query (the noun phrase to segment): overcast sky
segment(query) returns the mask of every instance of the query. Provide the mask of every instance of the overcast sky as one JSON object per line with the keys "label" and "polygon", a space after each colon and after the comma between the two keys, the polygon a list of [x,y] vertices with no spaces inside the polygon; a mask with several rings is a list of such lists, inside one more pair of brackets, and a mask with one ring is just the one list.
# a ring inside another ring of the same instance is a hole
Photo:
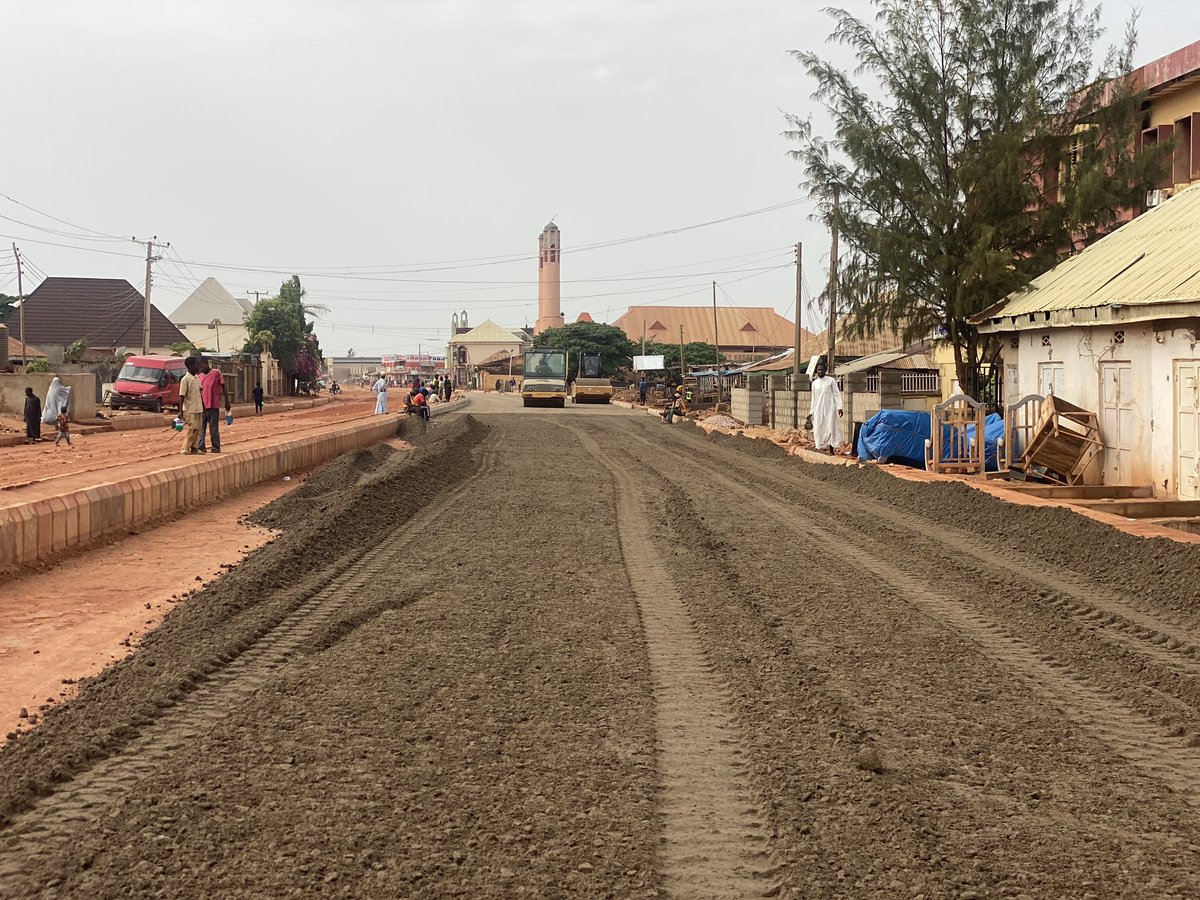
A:
{"label": "overcast sky", "polygon": [[[157,236],[173,246],[156,268],[153,302],[168,315],[206,276],[216,276],[231,292],[276,291],[285,274],[298,271],[312,298],[331,307],[317,326],[325,352],[373,354],[445,347],[452,311],[466,309],[472,323],[531,324],[536,320],[536,238],[551,216],[563,231],[563,313],[611,321],[633,303],[711,303],[711,280],[721,284],[720,302],[793,311],[792,244],[804,240],[806,280],[816,294],[823,277],[829,238],[803,203],[675,234],[587,249],[590,245],[695,225],[800,199],[799,166],[787,157],[782,110],[808,114],[812,87],[787,50],[825,47],[830,22],[818,3],[753,0],[396,0],[392,2],[69,2],[0,0],[4,85],[0,93],[0,193],[78,226],[121,238]],[[121,277],[142,288],[144,248],[55,222],[0,196],[0,231],[45,275]],[[1188,0],[1157,0],[1142,18],[1139,64],[1200,39],[1200,5]],[[1130,7],[1109,3],[1104,18],[1115,39]],[[16,293],[7,259],[0,254],[0,292]],[[846,8],[869,13],[866,2],[854,0]]]}

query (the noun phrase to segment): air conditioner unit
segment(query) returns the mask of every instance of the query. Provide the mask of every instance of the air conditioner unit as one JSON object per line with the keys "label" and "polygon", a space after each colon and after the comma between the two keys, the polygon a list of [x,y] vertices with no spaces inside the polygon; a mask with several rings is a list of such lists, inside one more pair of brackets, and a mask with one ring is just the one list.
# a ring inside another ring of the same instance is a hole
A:
{"label": "air conditioner unit", "polygon": [[1165,198],[1163,189],[1156,189],[1147,192],[1145,204],[1147,208],[1152,208],[1162,203]]}

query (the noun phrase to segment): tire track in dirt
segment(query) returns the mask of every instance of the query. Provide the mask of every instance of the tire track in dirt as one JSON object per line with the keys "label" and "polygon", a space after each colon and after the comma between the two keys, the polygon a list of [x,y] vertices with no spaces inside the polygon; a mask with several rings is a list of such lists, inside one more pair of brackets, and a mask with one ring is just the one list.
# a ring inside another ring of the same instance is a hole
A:
{"label": "tire track in dirt", "polygon": [[726,472],[726,476],[752,487],[749,470],[776,483],[786,492],[795,492],[802,481],[805,504],[833,514],[843,515],[848,508],[940,545],[945,555],[957,558],[970,557],[988,569],[1002,572],[1014,579],[1060,595],[1047,598],[1047,602],[1089,626],[1102,629],[1104,637],[1116,639],[1111,630],[1122,632],[1128,646],[1138,645],[1140,651],[1200,675],[1200,637],[1180,622],[1134,606],[1135,599],[1126,597],[1078,573],[1052,572],[1035,568],[1019,559],[1011,558],[1005,548],[987,545],[979,535],[944,522],[931,525],[882,503],[870,501],[806,475],[798,466],[786,474],[755,456],[745,454],[745,472]]}
{"label": "tire track in dirt", "polygon": [[[270,629],[250,637],[241,652],[165,712],[162,718],[141,724],[141,733],[119,753],[100,761],[17,817],[0,834],[0,895],[4,895],[23,872],[25,860],[32,855],[48,853],[72,838],[74,828],[97,820],[121,793],[158,769],[179,748],[237,709],[239,701],[259,688],[294,655],[333,626],[345,603],[360,596],[380,574],[395,567],[407,567],[413,535],[433,522],[468,493],[474,482],[494,469],[499,444],[494,443],[482,450],[482,460],[473,473],[449,492],[421,508],[382,543],[351,560],[344,557],[323,573],[310,596]],[[398,608],[418,598],[429,575],[413,572],[416,584],[391,604]]]}
{"label": "tire track in dirt", "polygon": [[[998,581],[1019,597],[1031,614],[1047,619],[1055,614],[1079,627],[1080,640],[1093,640],[1127,671],[1133,672],[1148,712],[1160,718],[1165,730],[1197,730],[1197,700],[1200,696],[1200,644],[1192,628],[1140,607],[1138,597],[1125,596],[1075,571],[1049,572],[999,544],[993,546],[981,535],[944,523],[928,524],[883,502],[867,500],[806,474],[797,466],[785,472],[755,454],[738,452],[745,465],[724,475],[752,490],[762,490],[754,477],[764,477],[777,486],[781,494],[802,503],[823,521],[836,522],[853,509],[886,527],[875,530],[880,546],[903,535],[923,538],[941,546],[943,575],[969,579]],[[712,451],[713,444],[688,436],[680,442]],[[911,569],[909,555],[897,556],[907,562],[901,567]],[[919,570],[910,574],[919,578],[925,574]]]}
{"label": "tire track in dirt", "polygon": [[662,861],[665,887],[671,897],[735,898],[772,894],[779,889],[768,880],[769,863],[763,821],[753,805],[749,775],[732,715],[727,687],[706,658],[698,636],[668,571],[653,555],[654,534],[629,473],[608,458],[590,435],[571,425],[563,425],[612,476],[625,567],[636,597],[644,630],[653,679],[664,839]]}
{"label": "tire track in dirt", "polygon": [[[853,568],[870,574],[884,582],[915,607],[971,640],[986,654],[999,661],[1061,707],[1063,713],[1110,745],[1123,757],[1161,780],[1193,805],[1200,808],[1200,751],[1164,734],[1157,724],[1067,669],[1066,663],[1038,650],[1012,632],[969,607],[964,599],[945,593],[932,584],[878,558],[877,548],[864,544],[861,533],[824,519],[822,529],[813,529],[811,520],[800,518],[800,511],[692,457],[688,463],[689,470],[703,469],[711,479],[710,487],[715,484],[762,510],[788,529],[818,545]],[[695,485],[688,479],[668,471],[665,476],[690,496],[696,493]],[[632,437],[661,453],[661,447],[638,435]]]}

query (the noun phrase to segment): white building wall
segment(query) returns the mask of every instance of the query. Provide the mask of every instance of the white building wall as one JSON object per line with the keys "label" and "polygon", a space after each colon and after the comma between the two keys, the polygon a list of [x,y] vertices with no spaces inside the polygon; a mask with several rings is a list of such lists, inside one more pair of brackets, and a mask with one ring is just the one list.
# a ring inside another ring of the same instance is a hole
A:
{"label": "white building wall", "polygon": [[[1176,362],[1200,359],[1200,347],[1191,328],[1157,329],[1148,323],[1133,323],[1120,326],[1069,327],[1019,332],[1019,347],[1012,347],[1013,333],[1003,335],[1006,366],[1015,366],[1016,394],[1007,394],[1011,402],[1029,393],[1041,393],[1043,368],[1061,364],[1060,384],[1056,393],[1069,402],[1100,415],[1103,428],[1103,397],[1102,372],[1110,372],[1103,363],[1127,362],[1131,370],[1131,398],[1130,474],[1122,480],[1136,484],[1153,484],[1158,497],[1178,496],[1176,438],[1176,389],[1174,377]],[[1112,455],[1107,455],[1088,474],[1089,483],[1115,482]],[[1011,384],[1012,368],[1005,373]],[[1118,332],[1123,332],[1123,340],[1118,342]]]}

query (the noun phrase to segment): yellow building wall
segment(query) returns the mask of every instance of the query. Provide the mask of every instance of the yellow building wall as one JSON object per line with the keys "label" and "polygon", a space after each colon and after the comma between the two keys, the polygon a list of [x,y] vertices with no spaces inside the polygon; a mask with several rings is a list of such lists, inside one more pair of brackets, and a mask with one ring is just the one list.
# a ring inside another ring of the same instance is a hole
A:
{"label": "yellow building wall", "polygon": [[1175,121],[1200,110],[1200,82],[1184,87],[1165,96],[1152,98],[1150,106],[1150,126],[1155,127],[1166,124],[1174,124]]}

